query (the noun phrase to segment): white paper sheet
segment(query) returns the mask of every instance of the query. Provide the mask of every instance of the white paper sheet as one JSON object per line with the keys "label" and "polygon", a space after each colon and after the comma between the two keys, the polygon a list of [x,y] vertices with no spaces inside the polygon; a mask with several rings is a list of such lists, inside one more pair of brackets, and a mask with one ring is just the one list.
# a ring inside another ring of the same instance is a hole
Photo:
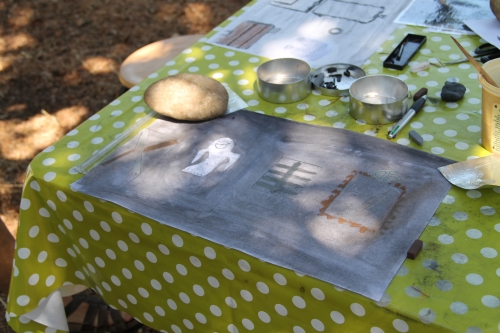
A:
{"label": "white paper sheet", "polygon": [[248,53],[273,59],[288,57],[298,58],[306,61],[314,68],[333,63],[348,63],[360,66],[367,60],[398,26],[392,22],[409,2],[409,0],[387,0],[382,3],[376,0],[361,0],[354,2],[338,0],[321,0],[317,1],[305,0],[288,1],[282,0],[261,0],[253,5],[237,18],[209,39],[209,43]]}
{"label": "white paper sheet", "polygon": [[493,45],[498,48],[500,48],[500,23],[495,17],[490,19],[474,20],[467,20],[463,22],[478,35],[482,38],[487,42]]}
{"label": "white paper sheet", "polygon": [[428,27],[430,31],[434,32],[468,34],[475,34],[467,30],[463,26],[465,20],[488,19],[494,17],[489,5],[489,0],[413,0],[411,4],[400,15],[395,21],[396,23]]}

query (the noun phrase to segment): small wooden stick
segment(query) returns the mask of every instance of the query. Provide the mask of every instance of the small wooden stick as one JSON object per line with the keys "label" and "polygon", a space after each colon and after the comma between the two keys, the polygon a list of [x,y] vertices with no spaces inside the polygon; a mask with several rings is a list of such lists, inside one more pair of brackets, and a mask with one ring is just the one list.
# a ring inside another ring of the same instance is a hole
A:
{"label": "small wooden stick", "polygon": [[429,296],[421,290],[413,286],[411,286],[413,289],[423,294],[424,295],[426,295]]}
{"label": "small wooden stick", "polygon": [[429,297],[429,295],[421,290],[413,286],[412,287],[413,289],[419,292],[423,295],[427,297]]}
{"label": "small wooden stick", "polygon": [[496,83],[489,75],[476,61],[461,45],[453,36],[450,36],[462,52],[468,59],[478,72],[484,77],[487,82],[494,86],[498,88],[498,86]]}
{"label": "small wooden stick", "polygon": [[424,296],[416,303],[418,304],[422,302],[425,298],[429,297],[429,294],[428,294],[417,288],[413,286],[412,287],[413,289],[421,293]]}
{"label": "small wooden stick", "polygon": [[421,298],[420,299],[417,303],[418,304],[422,302],[422,301],[428,297],[429,296],[425,295]]}

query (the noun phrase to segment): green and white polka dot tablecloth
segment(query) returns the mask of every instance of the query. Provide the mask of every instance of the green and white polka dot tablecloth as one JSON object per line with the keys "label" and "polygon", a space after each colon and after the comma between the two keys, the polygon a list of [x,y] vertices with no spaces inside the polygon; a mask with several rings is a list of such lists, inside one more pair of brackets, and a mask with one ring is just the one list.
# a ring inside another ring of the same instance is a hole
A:
{"label": "green and white polka dot tablecloth", "polygon": [[[69,184],[83,176],[74,169],[149,111],[141,98],[146,88],[156,80],[181,72],[192,72],[207,75],[229,85],[249,106],[249,110],[303,122],[346,129],[386,139],[387,126],[368,125],[353,119],[348,113],[348,97],[337,99],[314,93],[299,103],[276,105],[261,100],[255,91],[256,68],[267,59],[208,45],[202,40],[113,102],[38,155],[31,163],[27,175],[21,205],[20,220],[7,317],[10,325],[18,332],[39,332],[52,333],[56,330],[23,317],[51,293],[62,286],[87,286],[95,289],[110,304],[129,313],[148,326],[171,333],[188,332],[364,332],[368,333],[395,332],[500,332],[500,188],[465,191],[453,186],[421,236],[425,246],[416,260],[406,260],[379,303],[316,279],[264,262],[240,252],[158,223],[113,204],[71,191]],[[468,63],[443,67],[433,66],[419,73],[382,69],[382,61],[407,33],[425,34],[429,38],[413,61],[420,62],[439,59],[443,62],[463,57],[448,35],[429,33],[420,28],[401,26],[362,67],[369,74],[384,74],[396,76],[405,81],[413,93],[423,87],[428,87],[430,97],[437,97],[447,78],[455,77],[468,88],[464,100],[452,103],[428,103],[402,132],[394,142],[459,161],[489,154],[480,145],[481,91],[474,68]],[[482,42],[478,37],[459,36],[459,40],[470,52]],[[408,139],[409,129],[417,130],[425,140],[421,148]]]}

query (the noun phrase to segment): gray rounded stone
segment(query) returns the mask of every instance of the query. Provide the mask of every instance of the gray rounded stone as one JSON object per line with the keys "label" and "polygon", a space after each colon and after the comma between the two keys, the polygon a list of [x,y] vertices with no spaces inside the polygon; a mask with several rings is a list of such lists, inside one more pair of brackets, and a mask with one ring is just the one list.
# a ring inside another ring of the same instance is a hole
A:
{"label": "gray rounded stone", "polygon": [[203,75],[186,73],[182,73],[165,78],[154,83],[145,90],[144,99],[145,103],[153,110],[162,115],[180,120],[195,121],[212,119],[221,115],[226,111],[228,104],[228,93],[222,84],[211,78]]}
{"label": "gray rounded stone", "polygon": [[456,82],[451,82],[447,81],[442,89],[441,96],[441,98],[445,101],[453,102],[462,99],[466,91],[466,90],[465,86],[460,83]]}

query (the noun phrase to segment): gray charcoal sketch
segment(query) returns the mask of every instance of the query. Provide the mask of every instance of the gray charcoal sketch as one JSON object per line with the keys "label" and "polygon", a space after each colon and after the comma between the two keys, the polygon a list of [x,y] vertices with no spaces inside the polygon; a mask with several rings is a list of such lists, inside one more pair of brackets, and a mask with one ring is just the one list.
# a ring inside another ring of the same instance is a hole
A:
{"label": "gray charcoal sketch", "polygon": [[489,5],[489,0],[414,0],[400,16],[396,20],[397,23],[421,26],[437,29],[441,29],[460,32],[464,32],[468,30],[463,26],[463,21],[468,20],[477,20],[494,17]]}
{"label": "gray charcoal sketch", "polygon": [[[361,294],[378,301],[405,259],[407,250],[424,229],[452,185],[436,169],[453,161],[401,145],[345,130],[299,123],[246,111],[240,111],[211,120],[198,123],[176,122],[158,119],[71,186],[75,190],[115,203],[159,222],[280,266],[306,274]],[[135,173],[140,163],[140,174]]]}

